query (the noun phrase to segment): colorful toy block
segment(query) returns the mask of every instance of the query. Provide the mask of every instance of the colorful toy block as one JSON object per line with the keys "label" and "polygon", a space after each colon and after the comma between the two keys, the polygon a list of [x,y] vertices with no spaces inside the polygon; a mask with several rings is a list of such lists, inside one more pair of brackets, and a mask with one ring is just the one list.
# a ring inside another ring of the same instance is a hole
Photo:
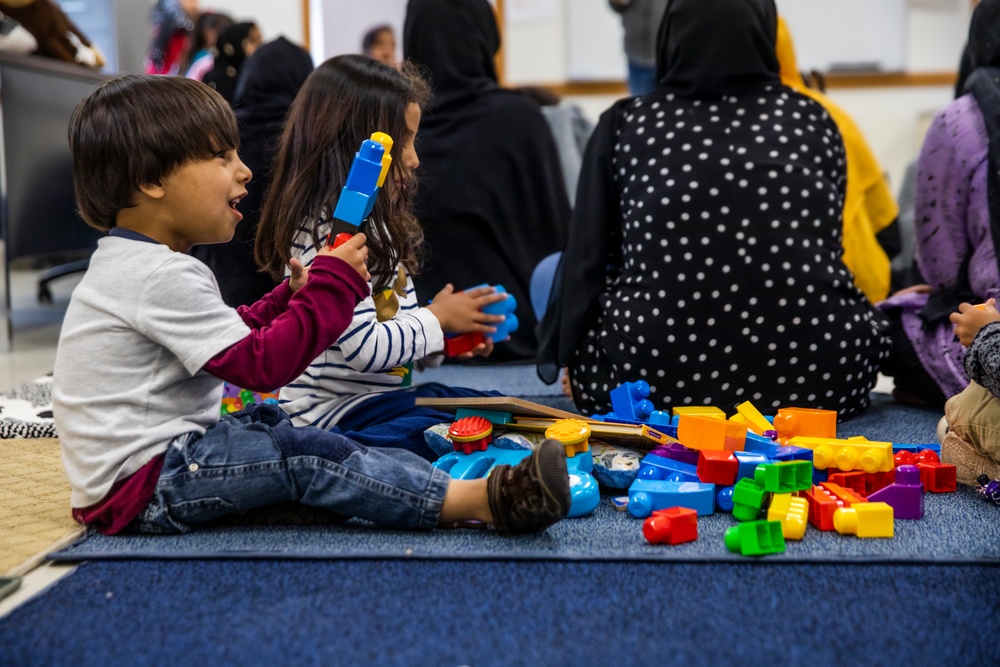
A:
{"label": "colorful toy block", "polygon": [[669,458],[655,455],[651,452],[640,461],[637,479],[699,482],[701,481],[697,473],[697,469],[695,465]]}
{"label": "colorful toy block", "polygon": [[918,463],[917,466],[920,472],[921,481],[927,491],[935,493],[955,492],[957,483],[957,471],[954,465],[937,462],[930,462],[926,463]]}
{"label": "colorful toy block", "polygon": [[672,408],[672,414],[676,416],[684,414],[710,417],[722,419],[726,419],[726,414],[722,409],[715,406],[677,406]]}
{"label": "colorful toy block", "polygon": [[653,544],[663,544],[674,545],[697,540],[698,535],[697,526],[697,512],[693,509],[681,507],[673,507],[653,512],[643,523],[643,534],[647,541]]}
{"label": "colorful toy block", "polygon": [[362,224],[371,208],[379,189],[379,180],[383,165],[383,158],[387,153],[383,144],[369,138],[363,142],[352,163],[344,186],[341,192],[334,210],[333,218],[347,226],[352,233]]}
{"label": "colorful toy block", "polygon": [[448,357],[454,357],[471,351],[481,344],[485,342],[485,336],[480,332],[469,332],[464,334],[452,335],[446,335],[444,339],[444,354]]}
{"label": "colorful toy block", "polygon": [[471,416],[457,420],[448,428],[448,435],[455,450],[470,454],[474,451],[485,451],[492,441],[493,425],[490,421],[480,416]]}
{"label": "colorful toy block", "polygon": [[736,480],[739,464],[732,452],[709,450],[701,450],[696,470],[699,480],[705,483],[709,483],[730,486],[734,484]]}
{"label": "colorful toy block", "polygon": [[[532,450],[518,449],[502,449],[492,445],[481,451],[474,451],[469,454],[457,451],[446,454],[431,464],[448,473],[453,479],[480,479],[486,477],[493,467],[504,464],[515,465],[530,454]],[[593,469],[593,458],[589,452],[566,459],[570,483],[571,505],[567,516],[572,517],[584,516],[593,512],[600,502],[600,492],[598,483],[591,473]]]}
{"label": "colorful toy block", "polygon": [[916,444],[909,444],[893,443],[893,450],[895,454],[901,451],[906,451],[917,454],[924,450],[931,450],[940,456],[940,444],[936,443]]}
{"label": "colorful toy block", "polygon": [[758,452],[745,451],[733,453],[739,464],[737,476],[737,480],[747,478],[753,479],[754,473],[757,466],[769,462],[769,460],[765,455]]}
{"label": "colorful toy block", "polygon": [[612,404],[613,414],[622,419],[640,422],[646,422],[654,408],[652,402],[647,399],[650,393],[649,384],[643,380],[623,383],[609,392]]}
{"label": "colorful toy block", "polygon": [[772,438],[777,435],[773,425],[764,416],[751,402],[747,401],[737,406],[737,413],[746,420],[747,428],[760,435]]}
{"label": "colorful toy block", "polygon": [[733,502],[732,515],[739,521],[750,521],[758,518],[764,501],[764,489],[751,478],[740,479],[734,486],[732,498]]}
{"label": "colorful toy block", "polygon": [[884,502],[892,506],[895,519],[922,519],[924,515],[924,487],[920,480],[920,471],[916,466],[904,465],[896,468],[895,482],[867,496],[868,502]]}
{"label": "colorful toy block", "polygon": [[637,518],[645,518],[655,510],[676,506],[685,507],[696,510],[699,515],[711,515],[714,511],[715,485],[696,482],[677,482],[661,480],[652,480],[636,479],[629,488],[629,501],[628,510],[631,515]]}
{"label": "colorful toy block", "polygon": [[845,505],[831,493],[821,486],[816,485],[810,490],[804,493],[808,503],[808,518],[810,523],[820,530],[827,531],[834,530],[833,516],[836,510]]}
{"label": "colorful toy block", "polygon": [[727,529],[724,536],[726,547],[731,551],[746,556],[757,556],[785,552],[785,546],[781,523],[774,521],[752,521],[742,523]]}
{"label": "colorful toy block", "polygon": [[731,513],[734,506],[733,498],[734,488],[733,486],[725,486],[717,490],[716,497],[716,508],[720,511]]}
{"label": "colorful toy block", "polygon": [[673,459],[680,462],[696,465],[699,459],[700,451],[690,449],[678,443],[671,443],[664,445],[658,445],[647,453],[650,455]]}
{"label": "colorful toy block", "polygon": [[837,509],[834,515],[834,526],[839,534],[854,534],[860,538],[890,538],[894,536],[893,508],[885,502],[868,502]]}
{"label": "colorful toy block", "polygon": [[829,492],[838,500],[842,502],[845,507],[849,507],[855,504],[867,502],[866,498],[850,490],[830,482],[824,482],[819,486]]}
{"label": "colorful toy block", "polygon": [[591,434],[591,428],[584,420],[568,418],[557,420],[545,430],[545,437],[556,440],[563,444],[568,458],[581,453],[589,452],[589,438]]}
{"label": "colorful toy block", "polygon": [[1000,480],[991,480],[987,474],[982,474],[977,477],[978,488],[976,490],[979,495],[995,504],[1000,505]]}
{"label": "colorful toy block", "polygon": [[805,498],[795,497],[788,493],[777,493],[772,496],[771,503],[768,508],[766,517],[768,521],[778,521],[781,525],[784,539],[799,540],[803,538],[808,520],[809,510],[808,502]]}
{"label": "colorful toy block", "polygon": [[754,479],[766,492],[777,493],[786,493],[810,489],[812,485],[812,466],[809,462],[801,461],[790,461],[786,462],[762,464],[757,467],[754,474]]}
{"label": "colorful toy block", "polygon": [[851,490],[861,496],[867,496],[865,477],[865,473],[860,471],[846,472],[841,471],[833,472],[832,469],[828,469],[829,473],[827,481]]}
{"label": "colorful toy block", "polygon": [[894,464],[891,442],[876,442],[796,436],[789,440],[791,445],[813,450],[813,462],[816,468],[823,469],[833,466],[842,471],[852,471],[860,468],[866,472],[874,472],[891,470]]}
{"label": "colorful toy block", "polygon": [[745,426],[737,423],[706,416],[682,414],[678,416],[677,439],[686,447],[699,450],[736,451],[743,451],[747,433]]}
{"label": "colorful toy block", "polygon": [[779,409],[773,420],[773,425],[779,441],[784,442],[795,436],[808,436],[826,438],[836,438],[837,411],[792,407]]}

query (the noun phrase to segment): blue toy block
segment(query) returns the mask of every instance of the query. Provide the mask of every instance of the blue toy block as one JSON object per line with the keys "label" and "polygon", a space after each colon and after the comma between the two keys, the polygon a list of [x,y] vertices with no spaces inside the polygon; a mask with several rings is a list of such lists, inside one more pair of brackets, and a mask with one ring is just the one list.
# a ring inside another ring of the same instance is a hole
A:
{"label": "blue toy block", "polygon": [[363,142],[353,161],[344,187],[340,195],[333,215],[335,219],[358,228],[365,219],[372,206],[379,189],[377,183],[381,172],[384,147],[379,143],[370,139]]}
{"label": "blue toy block", "polygon": [[812,463],[813,459],[813,450],[790,445],[778,446],[773,459],[776,462],[799,461],[807,461]]}
{"label": "blue toy block", "polygon": [[744,447],[744,451],[754,451],[762,453],[770,458],[770,454],[774,452],[779,445],[771,439],[748,430],[746,436]]}
{"label": "blue toy block", "polygon": [[814,467],[812,477],[813,485],[817,485],[828,480],[829,472],[829,468],[820,470]]}
{"label": "blue toy block", "polygon": [[669,458],[653,455],[646,455],[640,462],[637,479],[658,480],[700,482],[696,470],[696,465],[686,463]]}
{"label": "blue toy block", "polygon": [[719,489],[716,494],[716,506],[718,510],[730,513],[733,511],[734,505],[733,496],[734,490],[734,486],[726,486]]}
{"label": "blue toy block", "polygon": [[652,402],[646,399],[650,393],[649,383],[640,379],[639,381],[623,383],[609,392],[614,413],[624,419],[633,420],[644,423],[647,421],[654,409]]}
{"label": "blue toy block", "polygon": [[916,454],[926,449],[932,450],[940,457],[940,453],[941,447],[939,443],[915,444],[907,444],[893,443],[892,446],[893,455],[901,451],[907,451]]}
{"label": "blue toy block", "polygon": [[654,410],[650,413],[648,421],[649,425],[662,428],[672,427],[675,434],[677,425],[673,418],[668,411]]}
{"label": "blue toy block", "polygon": [[[482,313],[505,316],[505,321],[492,325],[496,328],[496,332],[486,336],[495,342],[501,342],[508,339],[519,327],[519,321],[515,313],[518,304],[516,299],[513,295],[509,294],[503,285],[492,286],[496,292],[508,295],[508,299],[482,307]],[[491,286],[484,283],[468,289],[476,289]]]}
{"label": "blue toy block", "polygon": [[747,451],[737,451],[733,453],[739,464],[737,476],[737,480],[745,478],[753,479],[755,468],[759,465],[771,462],[765,455],[759,452]]}
{"label": "blue toy block", "polygon": [[693,509],[701,516],[714,513],[715,495],[715,485],[696,482],[679,482],[660,480],[650,480],[636,479],[629,488],[629,502],[628,511],[633,517],[644,518],[650,515],[653,511],[677,506]]}
{"label": "blue toy block", "polygon": [[[467,455],[461,452],[451,452],[444,455],[431,465],[448,472],[453,479],[479,479],[485,477],[494,466],[506,464],[515,465],[531,454],[531,450],[519,450],[501,449],[489,444],[486,450],[473,452]],[[570,483],[571,503],[567,517],[578,517],[592,513],[599,503],[600,499],[599,485],[591,473],[593,469],[593,459],[591,453],[587,450],[567,459],[567,466]]]}

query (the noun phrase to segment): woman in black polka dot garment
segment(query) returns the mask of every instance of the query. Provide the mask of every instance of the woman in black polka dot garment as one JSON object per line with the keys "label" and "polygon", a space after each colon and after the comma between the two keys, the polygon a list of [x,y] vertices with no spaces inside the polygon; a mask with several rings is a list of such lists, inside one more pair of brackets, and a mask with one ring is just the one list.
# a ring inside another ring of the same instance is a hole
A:
{"label": "woman in black polka dot garment", "polygon": [[841,258],[842,208],[846,180],[844,148],[836,126],[820,105],[780,84],[775,48],[777,18],[773,0],[672,0],[661,25],[658,42],[658,91],[621,101],[603,114],[585,155],[570,238],[560,264],[540,336],[539,375],[552,383],[561,367],[568,367],[575,403],[585,414],[610,411],[609,391],[624,382],[645,379],[652,388],[651,399],[659,410],[684,405],[715,405],[728,411],[748,399],[766,414],[783,405],[835,409],[846,419],[864,410],[888,345],[885,320],[856,287]]}

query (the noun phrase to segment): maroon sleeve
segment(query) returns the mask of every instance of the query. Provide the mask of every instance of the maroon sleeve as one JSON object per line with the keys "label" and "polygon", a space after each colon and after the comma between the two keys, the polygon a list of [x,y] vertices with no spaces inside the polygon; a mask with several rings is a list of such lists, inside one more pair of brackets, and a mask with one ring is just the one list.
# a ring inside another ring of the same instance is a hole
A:
{"label": "maroon sleeve", "polygon": [[337,340],[352,320],[355,306],[368,296],[369,286],[349,264],[333,256],[319,255],[312,261],[307,284],[291,296],[286,310],[271,321],[270,325],[252,330],[249,335],[209,360],[202,369],[221,379],[246,389],[268,392],[284,386],[299,376],[320,354]]}
{"label": "maroon sleeve", "polygon": [[253,329],[258,329],[266,326],[287,309],[289,301],[293,293],[289,285],[289,281],[285,280],[262,298],[250,306],[238,306],[237,311],[247,325]]}

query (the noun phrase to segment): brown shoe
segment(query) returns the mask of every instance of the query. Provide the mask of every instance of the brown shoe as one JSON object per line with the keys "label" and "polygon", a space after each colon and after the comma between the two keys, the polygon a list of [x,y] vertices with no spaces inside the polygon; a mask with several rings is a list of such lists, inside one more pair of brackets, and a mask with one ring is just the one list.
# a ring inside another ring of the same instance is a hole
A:
{"label": "brown shoe", "polygon": [[569,510],[571,500],[565,450],[559,442],[549,439],[543,441],[532,454],[515,466],[505,465],[498,466],[491,471],[487,480],[488,501],[498,533],[505,536],[522,533],[540,532],[565,517]]}

